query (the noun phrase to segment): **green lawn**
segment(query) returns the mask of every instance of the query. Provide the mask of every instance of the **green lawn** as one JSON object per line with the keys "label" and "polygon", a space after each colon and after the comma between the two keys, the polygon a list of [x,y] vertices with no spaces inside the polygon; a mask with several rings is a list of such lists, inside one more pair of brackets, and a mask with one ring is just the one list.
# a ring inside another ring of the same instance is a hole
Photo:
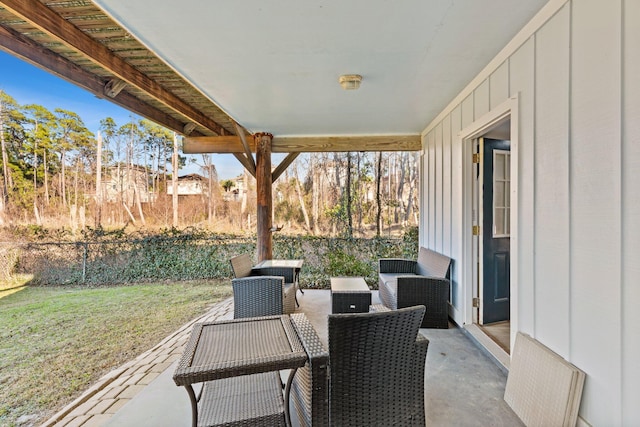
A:
{"label": "green lawn", "polygon": [[231,295],[230,280],[206,281],[88,288],[72,287],[21,287],[19,283],[0,283],[0,426],[13,426],[20,416],[34,416],[35,421],[42,422],[71,401],[107,372],[146,351],[184,324],[203,313],[214,303]]}

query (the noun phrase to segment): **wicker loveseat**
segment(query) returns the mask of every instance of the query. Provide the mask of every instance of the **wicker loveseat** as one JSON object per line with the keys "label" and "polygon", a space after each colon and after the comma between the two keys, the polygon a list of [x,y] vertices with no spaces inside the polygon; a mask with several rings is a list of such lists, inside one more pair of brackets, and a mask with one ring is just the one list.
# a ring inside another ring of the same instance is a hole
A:
{"label": "wicker loveseat", "polygon": [[230,261],[235,278],[232,281],[234,297],[234,318],[241,318],[294,313],[295,309],[296,286],[294,280],[294,269],[282,267],[253,268],[249,255],[244,254],[232,258]]}
{"label": "wicker loveseat", "polygon": [[379,259],[379,295],[383,304],[392,310],[417,305],[424,305],[427,309],[421,327],[428,328],[448,328],[448,305],[450,281],[451,258],[421,246],[417,261],[404,259]]}
{"label": "wicker loveseat", "polygon": [[425,309],[421,306],[398,310],[369,313],[328,315],[328,352],[324,347],[311,324],[303,314],[292,314],[291,319],[309,359],[304,367],[298,369],[291,386],[291,398],[298,415],[300,425],[304,427],[345,426],[425,426],[424,379],[426,357],[429,341],[417,332]]}

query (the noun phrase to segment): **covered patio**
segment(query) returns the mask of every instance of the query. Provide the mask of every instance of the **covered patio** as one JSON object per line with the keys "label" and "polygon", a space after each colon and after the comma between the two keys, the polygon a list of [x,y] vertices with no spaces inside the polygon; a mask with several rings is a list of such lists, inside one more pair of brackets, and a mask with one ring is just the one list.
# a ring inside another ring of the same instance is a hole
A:
{"label": "covered patio", "polygon": [[[155,347],[137,358],[110,373],[92,387],[82,396],[46,422],[43,426],[109,426],[128,427],[151,426],[160,427],[189,426],[191,418],[189,399],[183,387],[176,386],[172,379],[176,366],[194,322],[213,321],[233,318],[233,303],[231,298],[213,306],[206,315],[184,326]],[[426,363],[425,378],[425,406],[427,425],[432,426],[464,425],[469,426],[517,426],[522,424],[516,414],[511,410],[503,399],[506,378],[506,374],[493,359],[460,329],[452,326],[448,329],[421,329],[420,333],[430,340]],[[305,313],[326,345],[327,315],[330,311],[330,295],[328,290],[305,290],[304,295],[299,295],[300,306],[295,312]],[[297,416],[292,404],[292,425],[298,426]],[[377,292],[373,292],[372,304],[379,303]]]}
{"label": "covered patio", "polygon": [[[425,1],[275,2],[179,2],[151,0],[124,2],[114,0],[76,1],[0,0],[0,47],[185,136],[184,152],[230,152],[256,177],[258,189],[257,260],[271,259],[271,185],[300,152],[415,150],[420,152],[420,245],[441,252],[454,260],[448,313],[456,324],[477,332],[491,316],[489,303],[501,300],[513,345],[517,333],[525,333],[587,374],[576,425],[639,425],[640,374],[639,310],[640,202],[636,190],[640,177],[640,86],[636,77],[640,71],[640,3],[632,0]],[[501,159],[501,204],[484,202],[480,169],[486,139],[509,141],[511,151],[494,158]],[[501,259],[501,294],[484,294],[492,282],[480,274],[491,270],[488,253],[479,239],[482,232],[509,238]],[[430,398],[429,414],[466,404],[472,394],[452,387],[451,399]],[[427,372],[439,372],[438,358],[453,352],[433,346],[428,353]],[[357,74],[361,89],[342,90],[339,77]],[[479,224],[487,205],[504,220]],[[272,169],[271,152],[288,153],[283,161]],[[473,368],[481,353],[461,365]],[[452,370],[445,376],[454,380],[458,371]],[[445,334],[463,334],[451,327]],[[500,424],[497,417],[484,424]]]}
{"label": "covered patio", "polygon": [[[391,4],[357,1],[339,5],[286,2],[269,5],[264,16],[262,2],[224,4],[224,9],[202,1],[176,7],[175,2],[137,2],[127,4],[109,1],[52,2],[0,0],[0,47],[7,51],[183,135],[183,153],[231,153],[257,181],[257,261],[272,259],[272,185],[301,152],[376,151],[423,151],[422,129],[463,85],[471,78],[546,1],[537,0],[513,10],[508,0],[462,5],[450,1],[432,5],[417,1]],[[147,425],[189,425],[188,395],[171,381],[172,372],[192,325],[187,325],[150,351],[110,374],[44,425],[50,426]],[[444,331],[421,330],[431,341],[427,362],[425,392],[428,425],[518,425],[520,421],[503,400],[506,373],[486,353],[475,346],[463,330],[454,326]],[[326,316],[329,311],[328,291],[305,291],[300,307],[326,341]],[[469,25],[489,8],[503,22],[502,27]],[[231,318],[230,301],[216,306],[203,320]],[[453,53],[465,49],[466,39],[484,38],[471,55]],[[272,165],[272,153],[287,153],[279,165]]]}

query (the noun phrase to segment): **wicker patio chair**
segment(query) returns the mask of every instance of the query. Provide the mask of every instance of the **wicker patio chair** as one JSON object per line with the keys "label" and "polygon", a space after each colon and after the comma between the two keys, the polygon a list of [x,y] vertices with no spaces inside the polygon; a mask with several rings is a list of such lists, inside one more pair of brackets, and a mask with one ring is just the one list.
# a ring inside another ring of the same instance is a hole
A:
{"label": "wicker patio chair", "polygon": [[252,263],[250,256],[247,254],[241,254],[230,259],[232,270],[235,278],[247,277],[251,275]]}
{"label": "wicker patio chair", "polygon": [[312,326],[303,315],[293,314],[291,318],[310,360],[305,367],[298,369],[292,385],[291,394],[301,426],[425,426],[424,397],[424,375],[428,340],[417,333],[425,311],[424,305],[392,311],[385,311],[373,313],[328,315],[329,351],[325,350]]}
{"label": "wicker patio chair", "polygon": [[234,319],[243,318],[285,314],[284,312],[285,286],[283,277],[273,276],[251,276],[240,278],[232,279],[232,283],[234,302]]}
{"label": "wicker patio chair", "polygon": [[426,312],[421,327],[426,328],[448,328],[448,316],[451,266],[452,260],[448,257],[431,250],[421,247],[417,260],[397,259],[379,259],[379,297],[383,304],[391,309],[395,309],[419,305],[426,305]]}
{"label": "wicker patio chair", "polygon": [[[289,314],[294,312],[296,303],[295,298],[296,286],[294,282],[294,270],[290,268],[278,267],[252,268],[251,258],[246,254],[244,254],[233,257],[230,261],[235,279],[278,276],[284,280],[282,298],[282,311],[269,314]],[[263,298],[260,289],[254,289],[251,291],[246,289],[256,301],[240,301],[240,305],[253,305],[258,306],[268,304],[273,298],[272,290],[266,290]],[[257,281],[249,281],[255,286],[270,282],[268,281],[263,282]],[[234,303],[237,303],[235,296],[235,285],[234,288]]]}

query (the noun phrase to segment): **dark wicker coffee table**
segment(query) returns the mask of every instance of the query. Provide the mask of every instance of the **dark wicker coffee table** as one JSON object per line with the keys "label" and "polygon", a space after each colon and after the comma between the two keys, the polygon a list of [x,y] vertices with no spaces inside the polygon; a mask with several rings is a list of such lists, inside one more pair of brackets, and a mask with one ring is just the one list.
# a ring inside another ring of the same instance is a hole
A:
{"label": "dark wicker coffee table", "polygon": [[[285,393],[284,408],[286,421],[290,426],[290,420],[288,404],[289,387],[297,368],[303,366],[307,360],[307,356],[288,316],[285,315],[196,324],[173,377],[175,383],[186,388],[191,400],[193,427],[199,424],[208,425],[207,419],[226,417],[231,419],[242,418],[243,405],[247,406],[242,398],[250,404],[253,397],[248,393],[255,392],[255,381],[268,384],[272,381],[278,381],[277,372],[271,375],[265,373],[287,369],[292,369]],[[283,401],[282,392],[271,395],[272,402],[267,402],[271,412],[259,415],[263,421],[267,417],[281,418]],[[192,385],[196,383],[205,383],[199,396],[195,395]],[[221,405],[219,399],[233,395],[238,402],[230,402]],[[237,380],[224,380],[230,378],[251,374],[259,374]],[[273,390],[275,388],[270,386],[263,389]],[[234,387],[233,392],[228,391],[228,387]]]}
{"label": "dark wicker coffee table", "polygon": [[368,312],[371,304],[371,292],[363,277],[331,277],[331,291],[332,313],[363,313]]}

